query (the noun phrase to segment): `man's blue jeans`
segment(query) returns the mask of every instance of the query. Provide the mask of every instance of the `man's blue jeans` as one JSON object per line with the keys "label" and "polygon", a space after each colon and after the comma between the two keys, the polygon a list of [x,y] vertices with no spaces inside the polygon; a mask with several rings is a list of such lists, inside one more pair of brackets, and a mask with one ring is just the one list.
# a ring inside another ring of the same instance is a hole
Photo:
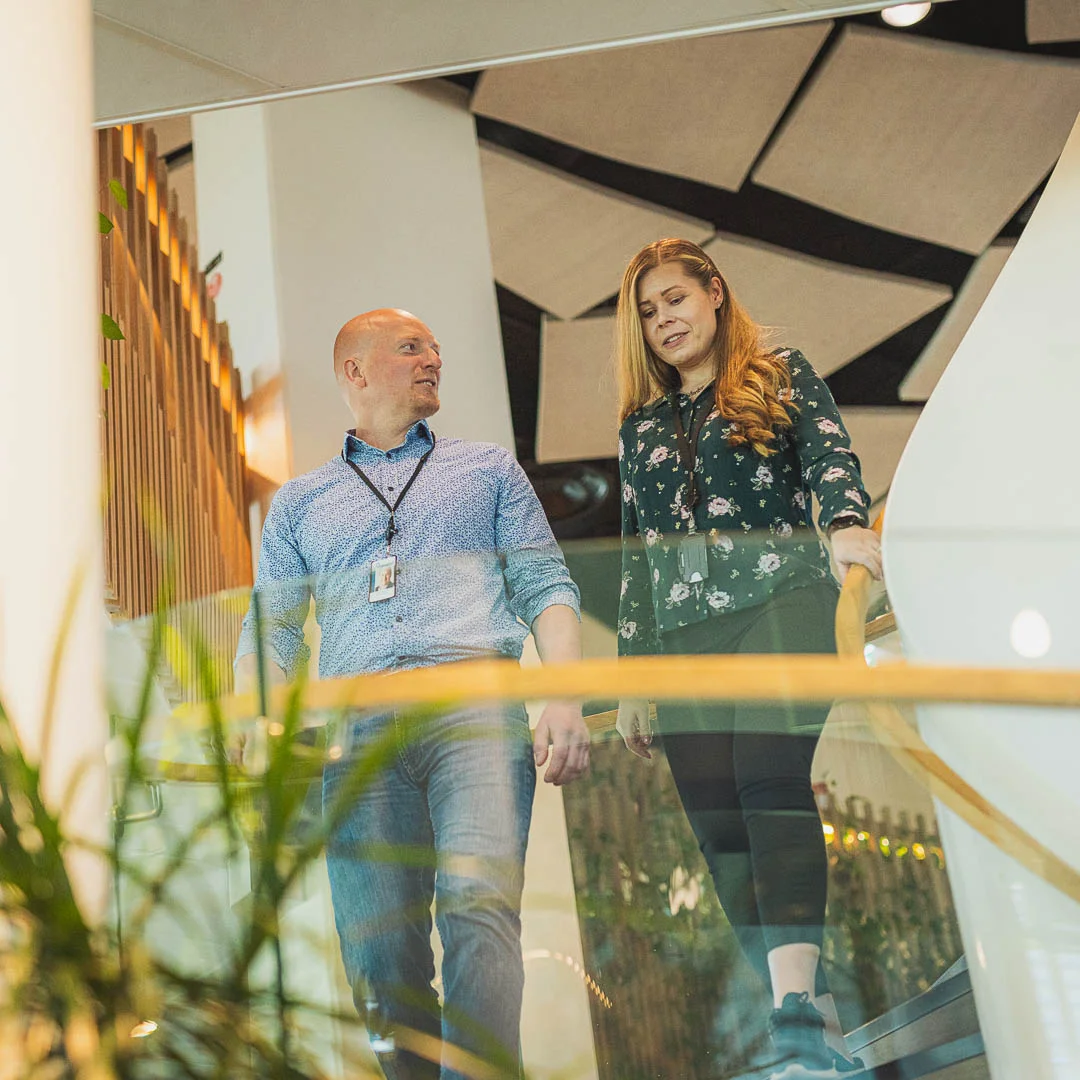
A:
{"label": "man's blue jeans", "polygon": [[[384,754],[334,828],[327,855],[335,918],[346,971],[358,1010],[366,1017],[373,1046],[390,1080],[457,1080],[453,1047],[518,1077],[523,965],[520,943],[520,910],[525,852],[536,780],[527,716],[523,705],[474,707],[424,720],[404,709],[355,722],[351,751],[324,771],[323,811],[329,813],[357,770]],[[433,986],[435,972],[430,940],[432,898],[443,949],[443,1009]],[[408,1049],[411,1031],[444,1041],[442,1068]]]}

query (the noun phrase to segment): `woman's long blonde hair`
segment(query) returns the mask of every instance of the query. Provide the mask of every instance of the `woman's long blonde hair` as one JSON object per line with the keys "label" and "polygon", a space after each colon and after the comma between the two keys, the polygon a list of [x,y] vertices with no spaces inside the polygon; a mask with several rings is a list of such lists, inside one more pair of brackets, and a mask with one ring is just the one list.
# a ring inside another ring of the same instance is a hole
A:
{"label": "woman's long blonde hair", "polygon": [[616,358],[619,380],[619,423],[647,403],[681,386],[677,369],[656,357],[645,341],[638,308],[637,287],[641,275],[665,263],[677,263],[706,290],[713,277],[720,279],[723,290],[713,347],[717,408],[731,427],[727,440],[730,447],[748,446],[761,456],[774,454],[777,431],[792,426],[792,418],[784,402],[790,396],[791,380],[787,360],[767,350],[764,331],[737,301],[711,258],[698,244],[682,239],[663,239],[649,244],[636,254],[625,270],[619,294],[616,319]]}

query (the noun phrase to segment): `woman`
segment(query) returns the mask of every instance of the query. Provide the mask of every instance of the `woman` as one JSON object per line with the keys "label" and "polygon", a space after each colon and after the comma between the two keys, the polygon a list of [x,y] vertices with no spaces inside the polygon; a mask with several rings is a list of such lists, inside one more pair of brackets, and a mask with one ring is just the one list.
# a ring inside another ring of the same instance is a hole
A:
{"label": "woman", "polygon": [[[796,349],[766,349],[763,332],[737,303],[710,257],[696,243],[668,238],[649,245],[632,259],[623,277],[617,311],[617,360],[620,376],[623,566],[619,629],[620,653],[833,653],[837,586],[810,517],[814,494],[841,575],[856,562],[881,575],[879,538],[866,527],[869,502],[847,434],[828,389]],[[859,1068],[842,1054],[842,1034],[819,962],[826,901],[827,859],[810,777],[813,753],[829,708],[675,703],[657,709],[665,755],[726,913],[748,958],[772,990],[775,1006],[768,1023],[783,1080],[839,1076]],[[617,726],[630,750],[648,759],[651,736],[648,701],[621,701]]]}

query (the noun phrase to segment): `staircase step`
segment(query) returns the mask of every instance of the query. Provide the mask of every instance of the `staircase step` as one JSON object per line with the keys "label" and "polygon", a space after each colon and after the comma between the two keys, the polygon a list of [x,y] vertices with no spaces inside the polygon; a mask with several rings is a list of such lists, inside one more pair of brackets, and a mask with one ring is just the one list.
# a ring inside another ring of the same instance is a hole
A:
{"label": "staircase step", "polygon": [[848,1035],[846,1041],[849,1052],[862,1058],[872,1071],[868,1075],[879,1080],[983,1080],[988,1074],[966,960],[961,958],[925,992],[891,1010]]}

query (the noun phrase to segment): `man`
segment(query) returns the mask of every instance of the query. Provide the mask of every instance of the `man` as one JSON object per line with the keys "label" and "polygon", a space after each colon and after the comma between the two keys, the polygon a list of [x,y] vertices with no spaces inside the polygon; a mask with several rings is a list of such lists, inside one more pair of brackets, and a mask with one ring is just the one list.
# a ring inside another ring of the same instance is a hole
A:
{"label": "man", "polygon": [[[580,658],[579,596],[525,473],[507,451],[495,445],[436,438],[425,421],[440,408],[441,351],[429,327],[405,311],[379,310],[356,317],[341,329],[334,347],[335,375],[355,423],[338,458],[280,488],[265,521],[257,579],[266,654],[277,678],[291,677],[308,658],[302,628],[312,593],[321,630],[321,677],[417,667],[478,657],[518,657],[530,627],[544,663]],[[405,711],[363,717],[351,725],[352,759],[396,739],[394,759],[368,783],[330,840],[328,862],[334,910],[347,975],[385,1072],[393,1080],[459,1077],[470,1056],[516,1077],[523,971],[520,943],[520,908],[524,857],[537,769],[547,763],[545,781],[562,785],[585,773],[590,747],[579,704],[549,703],[530,741],[524,706],[472,707],[419,724]],[[254,675],[254,626],[250,611],[238,646],[237,679],[250,683]],[[324,809],[339,801],[351,767],[349,755],[324,772]],[[430,915],[433,896],[443,952],[443,1010],[435,994]]]}

